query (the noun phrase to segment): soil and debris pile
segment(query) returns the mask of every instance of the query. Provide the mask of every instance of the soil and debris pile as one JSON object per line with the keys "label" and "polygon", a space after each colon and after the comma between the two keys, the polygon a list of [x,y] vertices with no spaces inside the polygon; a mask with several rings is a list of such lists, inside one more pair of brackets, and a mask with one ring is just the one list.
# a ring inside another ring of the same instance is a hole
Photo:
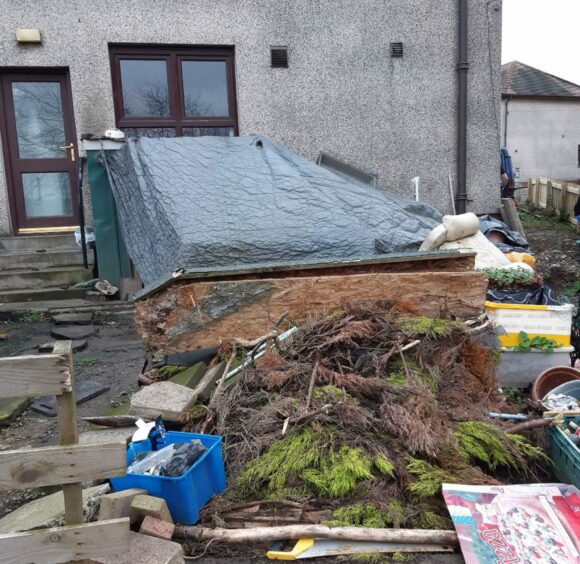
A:
{"label": "soil and debris pile", "polygon": [[213,400],[209,432],[223,436],[229,487],[225,494],[213,500],[205,510],[205,522],[220,526],[240,526],[228,521],[227,510],[255,501],[280,502],[280,507],[301,504],[327,524],[378,527],[448,528],[452,526],[440,492],[442,483],[493,484],[531,479],[549,463],[544,452],[520,435],[506,433],[485,414],[509,409],[497,391],[494,353],[478,345],[476,337],[486,330],[474,329],[477,325],[441,318],[410,317],[388,304],[375,302],[344,306],[342,310],[313,319],[287,342],[256,360],[256,367],[244,370],[235,383]]}

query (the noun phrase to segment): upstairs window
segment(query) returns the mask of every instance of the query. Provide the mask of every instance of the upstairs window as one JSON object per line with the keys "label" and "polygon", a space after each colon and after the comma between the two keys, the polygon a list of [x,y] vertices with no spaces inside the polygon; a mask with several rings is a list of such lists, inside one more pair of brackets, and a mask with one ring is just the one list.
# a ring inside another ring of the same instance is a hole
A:
{"label": "upstairs window", "polygon": [[111,46],[110,51],[116,121],[118,127],[129,137],[141,136],[154,137],[199,136],[208,135],[233,136],[238,134],[234,71],[234,49],[222,48],[166,48],[129,46]]}

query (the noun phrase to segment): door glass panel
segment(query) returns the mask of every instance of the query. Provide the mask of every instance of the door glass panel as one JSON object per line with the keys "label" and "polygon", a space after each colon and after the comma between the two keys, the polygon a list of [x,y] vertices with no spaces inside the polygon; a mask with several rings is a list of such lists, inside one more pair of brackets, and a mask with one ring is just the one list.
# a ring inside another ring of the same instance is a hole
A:
{"label": "door glass panel", "polygon": [[175,128],[123,128],[126,138],[141,137],[157,138],[162,137],[175,137]]}
{"label": "door glass panel", "polygon": [[229,116],[226,64],[224,61],[188,61],[181,61],[183,88],[184,110],[186,117],[225,117]]}
{"label": "door glass panel", "polygon": [[183,136],[190,136],[194,137],[207,136],[215,136],[234,137],[234,127],[202,127],[204,128],[196,127],[183,127]]}
{"label": "door glass panel", "polygon": [[12,89],[17,140],[20,158],[66,158],[67,154],[58,148],[66,144],[60,86],[60,82],[12,82]]}
{"label": "door glass panel", "polygon": [[126,60],[120,60],[120,67],[124,113],[125,117],[165,117],[170,116],[167,79],[167,68],[165,60]]}
{"label": "door glass panel", "polygon": [[26,215],[29,217],[39,217],[72,216],[72,205],[69,172],[51,172],[49,173],[26,173],[22,174],[22,180]]}

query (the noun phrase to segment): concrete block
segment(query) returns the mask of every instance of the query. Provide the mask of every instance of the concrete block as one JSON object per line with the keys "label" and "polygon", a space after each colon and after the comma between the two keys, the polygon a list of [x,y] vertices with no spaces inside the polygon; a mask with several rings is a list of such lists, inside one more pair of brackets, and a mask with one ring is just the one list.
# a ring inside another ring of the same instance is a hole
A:
{"label": "concrete block", "polygon": [[126,554],[112,557],[106,557],[99,560],[103,564],[184,564],[183,550],[180,544],[151,536],[132,532],[130,534],[130,552]]}
{"label": "concrete block", "polygon": [[174,523],[167,505],[164,499],[159,498],[147,495],[136,495],[131,504],[131,519],[135,518],[136,522],[142,521],[144,517],[148,515],[170,523]]}
{"label": "concrete block", "polygon": [[209,369],[208,369],[194,390],[197,399],[204,400],[209,400],[215,391],[216,383],[220,379],[224,372],[226,363],[225,362],[221,362]]}
{"label": "concrete block", "polygon": [[97,333],[97,329],[92,326],[86,326],[72,325],[70,326],[58,326],[51,329],[51,336],[57,339],[70,340],[83,340]]}
{"label": "concrete block", "polygon": [[[137,488],[106,494],[101,500],[99,515],[99,521],[128,517],[132,515],[131,507],[132,503],[136,496],[143,495],[147,495],[147,491]],[[137,521],[132,519],[132,523]]]}
{"label": "concrete block", "polygon": [[131,397],[129,414],[154,419],[160,414],[165,421],[176,422],[181,422],[183,416],[188,409],[195,403],[196,395],[194,391],[184,386],[167,381],[165,382],[157,382],[142,388]]}
{"label": "concrete block", "polygon": [[31,398],[23,397],[18,397],[16,398],[0,398],[0,426],[8,425],[14,419],[24,412],[31,403]]}
{"label": "concrete block", "polygon": [[147,514],[144,518],[140,528],[140,533],[167,540],[171,540],[175,529],[175,525],[166,521],[160,520]]}

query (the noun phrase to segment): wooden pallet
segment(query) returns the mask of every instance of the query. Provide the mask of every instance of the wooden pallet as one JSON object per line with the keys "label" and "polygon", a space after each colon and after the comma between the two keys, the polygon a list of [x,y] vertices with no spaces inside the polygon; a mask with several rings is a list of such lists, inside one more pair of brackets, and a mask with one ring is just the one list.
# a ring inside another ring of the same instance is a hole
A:
{"label": "wooden pallet", "polygon": [[74,391],[74,377],[71,341],[56,342],[53,354],[0,358],[0,398],[56,395],[58,411],[59,446],[5,451],[0,452],[0,488],[9,489],[62,485],[64,498],[66,526],[48,529],[0,535],[0,560],[16,564],[48,564],[125,554],[130,548],[129,519],[117,519],[84,524],[81,481],[121,476],[126,472],[126,445],[122,442],[79,446]]}

